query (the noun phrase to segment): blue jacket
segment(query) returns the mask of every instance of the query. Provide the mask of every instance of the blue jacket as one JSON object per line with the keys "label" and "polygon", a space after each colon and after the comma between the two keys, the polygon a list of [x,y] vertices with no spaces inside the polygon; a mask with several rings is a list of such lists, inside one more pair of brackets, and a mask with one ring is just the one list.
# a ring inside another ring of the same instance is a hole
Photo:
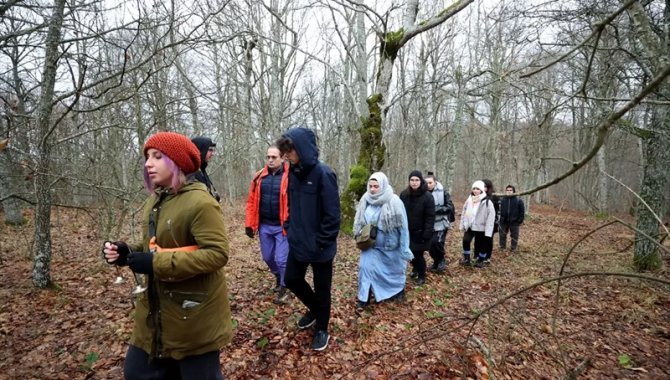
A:
{"label": "blue jacket", "polygon": [[337,179],[336,175],[329,166],[319,161],[315,135],[311,130],[304,128],[291,128],[283,136],[291,139],[299,159],[299,164],[290,166],[289,187],[289,209],[288,232],[289,253],[302,262],[325,262],[333,259],[336,253],[337,246],[336,242],[340,227],[340,205]]}

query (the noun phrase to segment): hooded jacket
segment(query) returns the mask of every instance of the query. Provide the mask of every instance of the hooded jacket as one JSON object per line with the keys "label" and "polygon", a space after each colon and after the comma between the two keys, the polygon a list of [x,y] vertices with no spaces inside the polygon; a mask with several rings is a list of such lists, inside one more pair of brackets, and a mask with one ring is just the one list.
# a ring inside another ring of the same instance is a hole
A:
{"label": "hooded jacket", "polygon": [[201,162],[200,171],[196,172],[195,177],[197,180],[205,185],[209,193],[218,201],[220,201],[220,197],[206,171],[208,164],[206,157],[210,147],[217,145],[208,137],[203,137],[199,136],[194,138],[191,140],[196,146],[200,152],[201,156]]}
{"label": "hooded jacket", "polygon": [[290,138],[299,158],[299,164],[290,166],[289,186],[289,208],[288,231],[289,253],[302,262],[326,262],[332,260],[336,254],[337,246],[336,242],[340,227],[340,202],[336,175],[329,166],[319,161],[318,157],[319,153],[314,133],[310,130],[305,128],[291,128],[281,137]]}
{"label": "hooded jacket", "polygon": [[[179,360],[187,356],[197,355],[217,350],[230,341],[232,324],[224,268],[229,258],[229,244],[220,205],[208,194],[203,184],[195,182],[185,184],[176,194],[160,189],[147,200],[144,209],[143,243],[133,250],[149,251],[149,225],[154,213],[156,243],[164,250],[154,253],[153,272],[146,291],[137,296],[134,329],[130,343],[146,352],[152,357],[167,357]],[[169,251],[175,247],[198,246],[196,251]]]}

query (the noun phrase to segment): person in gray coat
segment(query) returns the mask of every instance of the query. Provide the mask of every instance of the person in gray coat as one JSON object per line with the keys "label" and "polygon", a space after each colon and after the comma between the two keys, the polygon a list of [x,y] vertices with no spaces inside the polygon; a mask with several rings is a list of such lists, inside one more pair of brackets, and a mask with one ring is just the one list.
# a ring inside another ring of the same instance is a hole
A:
{"label": "person in gray coat", "polygon": [[463,258],[460,262],[461,265],[471,265],[471,243],[474,238],[475,241],[475,253],[477,256],[477,261],[476,266],[481,268],[487,265],[487,248],[492,242],[492,238],[496,215],[496,212],[492,202],[487,197],[485,183],[479,180],[473,183],[471,194],[464,204],[460,224],[460,229],[464,232],[463,241]]}
{"label": "person in gray coat", "polygon": [[442,184],[438,182],[433,172],[428,171],[425,179],[428,191],[432,194],[435,204],[435,219],[433,237],[429,251],[431,257],[434,261],[429,271],[443,274],[447,266],[445,247],[446,240],[448,232],[451,227],[451,223],[455,221],[454,206],[449,193],[445,191]]}

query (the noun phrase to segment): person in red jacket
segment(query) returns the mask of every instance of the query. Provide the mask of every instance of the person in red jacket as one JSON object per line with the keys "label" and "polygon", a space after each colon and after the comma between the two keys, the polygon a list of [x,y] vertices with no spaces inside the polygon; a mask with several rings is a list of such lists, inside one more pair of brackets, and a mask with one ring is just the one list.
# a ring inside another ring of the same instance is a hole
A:
{"label": "person in red jacket", "polygon": [[274,145],[267,150],[265,167],[257,172],[251,182],[246,206],[245,233],[251,238],[258,234],[263,259],[276,279],[276,288],[277,296],[274,302],[279,304],[285,301],[287,295],[285,286],[284,277],[289,247],[288,248],[287,233],[284,225],[288,218],[288,164],[282,160],[280,152]]}

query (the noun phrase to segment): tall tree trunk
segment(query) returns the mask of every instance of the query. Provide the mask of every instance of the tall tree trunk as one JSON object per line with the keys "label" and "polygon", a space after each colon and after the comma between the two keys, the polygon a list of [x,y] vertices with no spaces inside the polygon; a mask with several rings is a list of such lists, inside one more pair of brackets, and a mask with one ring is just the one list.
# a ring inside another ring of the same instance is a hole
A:
{"label": "tall tree trunk", "polygon": [[356,164],[350,169],[350,176],[349,183],[341,198],[342,228],[345,232],[350,232],[355,214],[355,203],[366,190],[367,177],[373,172],[381,170],[384,164],[386,148],[383,142],[383,133],[382,128],[387,110],[387,104],[392,77],[394,63],[400,49],[412,38],[424,32],[440,25],[468,6],[473,0],[459,0],[433,17],[416,24],[419,7],[419,0],[410,0],[406,2],[403,20],[403,27],[394,31],[378,31],[377,36],[379,40],[379,60],[376,71],[374,92],[367,100],[369,115],[361,118],[361,125],[359,129],[359,134],[361,142]]}
{"label": "tall tree trunk", "polygon": [[2,204],[5,214],[5,223],[12,225],[20,225],[26,222],[23,217],[19,199],[12,196],[16,194],[18,187],[15,180],[15,176],[12,175],[12,163],[7,150],[4,145],[8,140],[0,140],[0,199],[3,199]]}
{"label": "tall tree trunk", "polygon": [[[643,158],[643,176],[641,185],[640,196],[648,206],[639,201],[636,210],[636,227],[641,232],[636,234],[634,257],[635,268],[641,271],[658,269],[661,265],[660,254],[656,245],[641,233],[644,233],[658,242],[660,225],[658,219],[664,215],[666,209],[665,190],[668,185],[670,154],[670,120],[670,115],[666,106],[655,106],[652,117],[651,126],[648,132],[642,136]],[[670,94],[670,90],[665,93]]]}
{"label": "tall tree trunk", "polygon": [[[664,196],[668,183],[670,155],[670,113],[666,105],[653,105],[650,129],[640,131],[643,150],[643,176],[641,186],[640,195],[649,208],[639,202],[636,211],[636,227],[641,233],[637,234],[636,239],[634,257],[634,265],[639,271],[656,269],[661,265],[660,255],[654,243],[641,234],[643,233],[657,240],[659,235],[659,223],[655,216],[662,217],[667,209]],[[666,3],[663,22],[665,26],[659,34],[653,33],[649,17],[640,3],[634,3],[628,10],[632,20],[635,32],[635,36],[642,46],[645,60],[650,67],[650,71],[655,74],[663,70],[670,61],[670,7]],[[660,100],[667,100],[670,95],[670,85],[667,80],[656,90],[653,98]]]}
{"label": "tall tree trunk", "polygon": [[50,178],[51,150],[49,139],[51,132],[51,124],[52,106],[59,54],[58,50],[61,37],[65,0],[54,0],[54,12],[49,24],[46,40],[45,60],[41,88],[41,93],[36,111],[36,121],[40,139],[37,150],[38,158],[37,162],[38,172],[35,179],[35,193],[37,201],[35,216],[34,247],[34,262],[32,274],[33,283],[36,287],[45,288],[51,285],[50,268],[52,253],[52,244],[50,232],[50,225],[52,198]]}

